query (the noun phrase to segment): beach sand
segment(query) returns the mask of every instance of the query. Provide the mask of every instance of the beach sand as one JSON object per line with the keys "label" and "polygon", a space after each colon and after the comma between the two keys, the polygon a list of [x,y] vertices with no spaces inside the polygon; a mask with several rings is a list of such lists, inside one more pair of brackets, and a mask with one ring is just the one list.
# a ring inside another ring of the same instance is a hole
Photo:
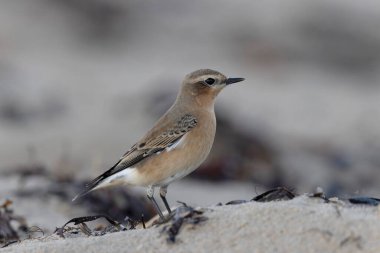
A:
{"label": "beach sand", "polygon": [[237,205],[217,206],[206,208],[204,214],[208,219],[200,224],[194,225],[184,224],[177,238],[175,243],[167,243],[167,233],[163,232],[163,225],[156,227],[118,232],[97,237],[61,238],[57,234],[38,239],[27,240],[0,250],[2,252],[32,253],[37,252],[70,252],[74,253],[91,252],[167,252],[171,251],[178,252],[380,252],[380,208],[348,204],[341,201],[326,203],[322,200],[303,195],[288,201],[280,201],[263,203],[253,202]]}

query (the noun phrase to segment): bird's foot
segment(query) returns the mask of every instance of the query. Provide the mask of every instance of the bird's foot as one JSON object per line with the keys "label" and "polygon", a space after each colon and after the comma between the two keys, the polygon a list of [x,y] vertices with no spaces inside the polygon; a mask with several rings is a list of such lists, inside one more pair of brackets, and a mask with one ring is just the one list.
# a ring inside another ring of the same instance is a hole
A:
{"label": "bird's foot", "polygon": [[153,225],[161,225],[169,222],[173,217],[175,213],[176,212],[172,212],[170,213],[169,213],[163,217],[158,217],[158,219],[156,219],[153,223]]}

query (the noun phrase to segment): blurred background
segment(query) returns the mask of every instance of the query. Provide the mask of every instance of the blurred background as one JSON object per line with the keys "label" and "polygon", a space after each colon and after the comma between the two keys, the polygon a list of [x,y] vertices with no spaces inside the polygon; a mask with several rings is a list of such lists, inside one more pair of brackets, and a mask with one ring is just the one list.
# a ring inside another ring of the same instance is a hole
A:
{"label": "blurred background", "polygon": [[127,215],[136,219],[143,211],[148,218],[153,210],[145,198],[145,189],[120,188],[96,192],[74,205],[70,200],[87,181],[105,171],[149,129],[154,122],[173,102],[183,77],[198,68],[212,68],[232,77],[245,77],[246,81],[224,90],[217,99],[218,132],[212,154],[200,170],[169,187],[168,200],[174,206],[178,200],[194,205],[208,206],[234,199],[249,199],[265,189],[278,186],[296,188],[299,193],[312,191],[320,185],[328,196],[379,195],[380,163],[380,4],[374,0],[355,1],[351,0],[323,1],[301,0],[234,1],[116,0],[6,0],[1,3],[0,16],[0,200],[13,200],[13,208],[31,224],[52,230],[74,216],[105,212],[119,220]]}

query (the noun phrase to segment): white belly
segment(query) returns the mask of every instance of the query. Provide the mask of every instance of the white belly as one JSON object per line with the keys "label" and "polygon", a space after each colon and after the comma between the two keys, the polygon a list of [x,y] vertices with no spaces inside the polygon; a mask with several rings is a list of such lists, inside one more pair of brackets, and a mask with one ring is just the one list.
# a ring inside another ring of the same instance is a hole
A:
{"label": "white belly", "polygon": [[196,169],[197,169],[199,165],[197,165],[184,170],[180,171],[173,175],[153,185],[156,186],[166,186],[173,182],[174,181],[181,179],[186,176],[192,172]]}

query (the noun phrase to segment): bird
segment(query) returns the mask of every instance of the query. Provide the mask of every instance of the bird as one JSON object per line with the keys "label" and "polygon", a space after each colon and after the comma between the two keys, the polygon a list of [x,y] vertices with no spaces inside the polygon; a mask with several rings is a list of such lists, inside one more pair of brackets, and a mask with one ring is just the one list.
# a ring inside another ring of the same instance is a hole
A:
{"label": "bird", "polygon": [[75,197],[73,201],[84,196],[91,191],[110,186],[120,185],[135,186],[145,186],[147,198],[151,201],[160,219],[164,221],[164,215],[154,197],[155,188],[159,188],[159,194],[170,216],[172,212],[166,198],[169,184],[186,176],[199,167],[206,159],[212,147],[216,131],[216,118],[214,110],[215,99],[224,88],[234,83],[242,82],[245,78],[229,78],[217,71],[209,69],[199,69],[185,76],[175,102],[167,111],[140,140],[133,145],[112,167],[86,185],[84,190]]}

